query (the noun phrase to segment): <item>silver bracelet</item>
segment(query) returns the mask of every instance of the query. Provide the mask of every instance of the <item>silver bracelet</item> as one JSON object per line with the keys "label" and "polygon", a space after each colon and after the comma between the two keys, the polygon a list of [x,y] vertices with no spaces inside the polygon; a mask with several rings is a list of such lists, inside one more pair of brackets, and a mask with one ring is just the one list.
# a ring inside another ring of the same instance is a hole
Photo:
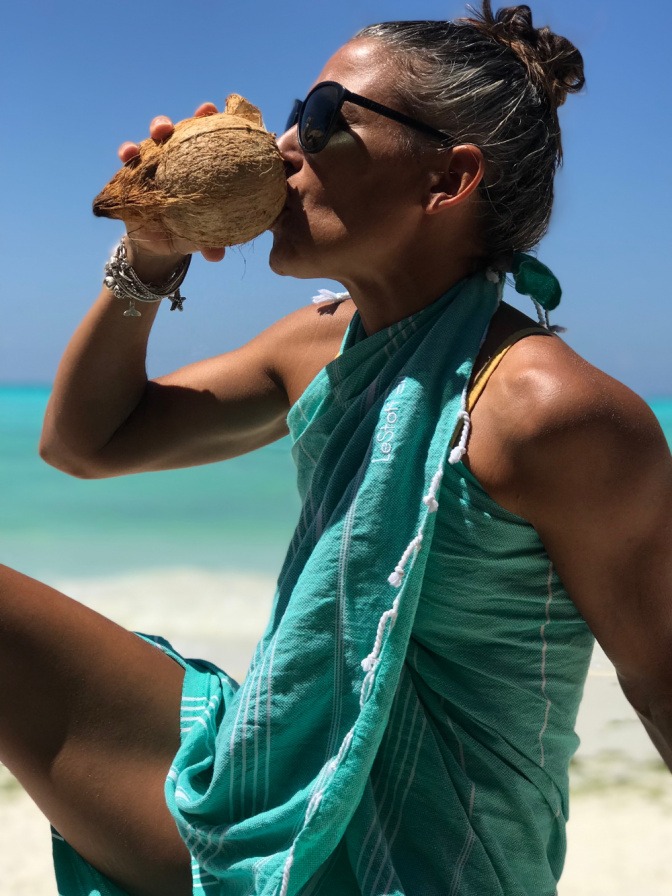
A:
{"label": "silver bracelet", "polygon": [[135,302],[156,303],[167,297],[171,300],[171,311],[177,309],[182,311],[185,297],[181,295],[179,288],[186,276],[191,260],[191,255],[187,255],[171,275],[168,281],[162,285],[149,285],[142,282],[128,261],[126,247],[122,238],[111,257],[106,264],[104,270],[105,275],[103,283],[116,297],[129,301],[129,306],[122,316],[139,317],[142,313],[136,309]]}

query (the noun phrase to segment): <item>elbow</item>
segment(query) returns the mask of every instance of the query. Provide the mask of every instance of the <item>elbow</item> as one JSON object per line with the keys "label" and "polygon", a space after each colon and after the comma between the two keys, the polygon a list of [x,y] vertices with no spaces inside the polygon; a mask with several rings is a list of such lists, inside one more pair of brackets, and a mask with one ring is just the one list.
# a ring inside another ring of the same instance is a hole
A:
{"label": "elbow", "polygon": [[658,717],[672,717],[672,674],[659,675],[647,680],[635,680],[626,677],[617,670],[618,680],[625,697],[639,716],[651,721]]}
{"label": "elbow", "polygon": [[110,475],[103,472],[100,466],[92,459],[70,450],[62,442],[43,432],[38,447],[39,456],[47,464],[62,472],[75,478],[87,480],[104,478]]}
{"label": "elbow", "polygon": [[660,680],[635,687],[629,682],[624,681],[619,675],[621,687],[625,696],[637,714],[663,759],[672,771],[672,682],[669,675]]}

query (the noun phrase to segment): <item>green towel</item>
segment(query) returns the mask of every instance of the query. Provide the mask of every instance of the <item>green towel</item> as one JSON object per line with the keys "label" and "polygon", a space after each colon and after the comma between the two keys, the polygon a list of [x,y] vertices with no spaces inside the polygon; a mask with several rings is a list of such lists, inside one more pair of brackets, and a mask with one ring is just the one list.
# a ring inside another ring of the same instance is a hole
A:
{"label": "green towel", "polygon": [[280,577],[272,617],[245,682],[215,726],[194,725],[175,760],[168,802],[193,856],[220,888],[207,886],[207,893],[296,894],[337,848],[358,806],[360,826],[366,825],[367,804],[361,801],[387,722],[409,642],[432,532],[436,491],[476,353],[499,298],[499,284],[480,274],[463,281],[427,309],[365,339],[357,314],[351,324],[340,356],[321,371],[288,415],[304,508]]}
{"label": "green towel", "polygon": [[[375,873],[340,860],[349,840],[382,832],[369,776],[384,735],[401,678],[432,537],[439,486],[455,427],[462,421],[464,438],[449,458],[459,462],[468,430],[465,395],[474,360],[501,295],[501,277],[488,271],[465,279],[426,309],[366,338],[357,313],[348,329],[341,354],[317,375],[288,416],[303,503],[301,516],[280,576],[270,622],[257,648],[247,678],[239,689],[224,675],[187,662],[183,708],[183,739],[166,784],[167,802],[193,858],[194,893],[212,896],[291,896],[298,893],[359,893],[353,874],[367,875],[366,893],[403,893],[390,856],[376,859]],[[412,772],[418,755],[410,736],[419,717],[417,705],[408,715],[409,737],[397,754],[400,773]],[[95,890],[69,888],[67,863],[61,856],[59,886],[63,896]]]}

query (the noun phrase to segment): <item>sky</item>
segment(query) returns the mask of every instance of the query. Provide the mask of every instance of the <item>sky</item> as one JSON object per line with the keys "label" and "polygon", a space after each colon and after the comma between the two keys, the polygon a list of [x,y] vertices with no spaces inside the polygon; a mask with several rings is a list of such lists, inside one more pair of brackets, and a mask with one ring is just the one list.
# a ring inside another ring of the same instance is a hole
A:
{"label": "sky", "polygon": [[[24,0],[5,5],[0,31],[0,383],[51,383],[66,342],[98,292],[104,264],[122,232],[120,223],[92,217],[91,201],[118,168],[116,149],[122,141],[144,139],[152,116],[187,117],[207,99],[221,104],[228,93],[240,93],[261,108],[267,128],[281,133],[293,98],[304,95],[330,55],[362,26],[382,20],[417,18],[440,19],[464,15],[466,6],[454,0],[363,0],[327,4],[297,0],[291,3],[122,0],[83,3],[72,0]],[[640,6],[618,0],[530,0],[536,22],[570,38],[584,55],[588,88],[561,108],[565,163],[556,180],[556,204],[549,232],[537,254],[559,276],[565,296],[552,321],[567,327],[566,340],[583,356],[648,399],[672,394],[670,262],[672,254],[670,147],[672,140],[672,79],[669,74],[672,4],[659,0]],[[308,302],[318,287],[338,288],[330,281],[302,281],[275,276],[268,268],[269,234],[228,253],[224,262],[215,266],[196,257],[183,291],[188,298],[183,315],[162,308],[150,344],[149,373],[155,376],[197,359],[233,349],[283,315]],[[530,311],[527,301],[509,293],[515,304]]]}

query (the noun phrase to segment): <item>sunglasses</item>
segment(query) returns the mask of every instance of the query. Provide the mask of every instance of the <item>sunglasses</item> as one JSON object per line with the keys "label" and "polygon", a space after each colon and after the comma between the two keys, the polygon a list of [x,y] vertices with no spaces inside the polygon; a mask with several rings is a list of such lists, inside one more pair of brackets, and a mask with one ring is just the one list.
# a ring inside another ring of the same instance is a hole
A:
{"label": "sunglasses", "polygon": [[297,124],[297,136],[300,147],[305,153],[317,153],[324,149],[333,135],[340,128],[339,115],[343,102],[349,102],[393,120],[435,139],[444,144],[454,142],[450,135],[395,110],[350,91],[337,82],[324,80],[313,87],[304,100],[295,100],[286,127],[286,131]]}

